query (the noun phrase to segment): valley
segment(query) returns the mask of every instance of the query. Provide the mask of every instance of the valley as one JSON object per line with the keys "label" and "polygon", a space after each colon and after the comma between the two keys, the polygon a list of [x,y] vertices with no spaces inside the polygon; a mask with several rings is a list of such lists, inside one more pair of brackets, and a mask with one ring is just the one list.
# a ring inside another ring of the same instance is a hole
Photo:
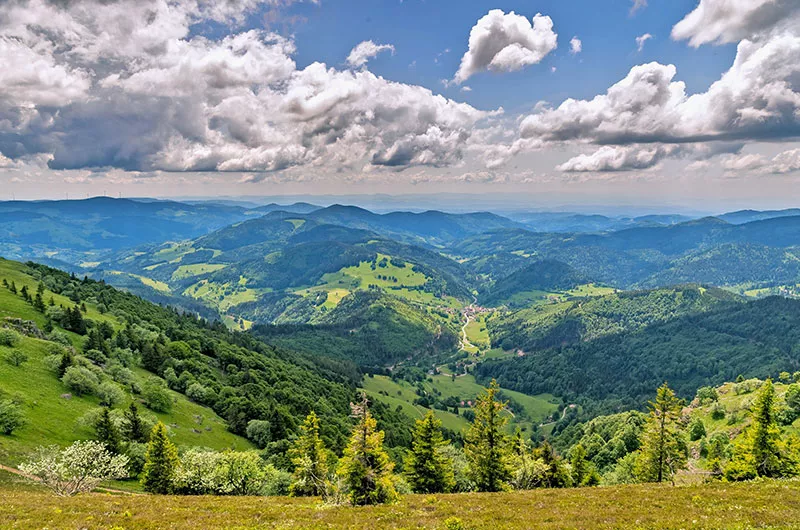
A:
{"label": "valley", "polygon": [[[704,445],[720,438],[733,439],[749,427],[754,398],[768,376],[776,380],[776,399],[794,408],[794,384],[783,375],[799,371],[800,311],[793,288],[800,280],[794,266],[793,215],[731,224],[720,219],[649,221],[647,226],[593,233],[533,232],[518,222],[481,214],[376,214],[353,207],[304,207],[290,212],[272,204],[267,212],[238,213],[242,219],[191,238],[171,239],[107,250],[64,266],[70,274],[34,262],[0,261],[0,324],[19,336],[12,347],[0,347],[0,355],[24,361],[0,365],[0,396],[26,418],[11,436],[0,436],[0,461],[15,466],[30,456],[41,439],[60,446],[96,437],[103,409],[121,426],[130,404],[138,406],[149,425],[162,421],[182,455],[202,446],[211,450],[257,451],[273,480],[290,480],[292,441],[299,435],[302,418],[313,410],[320,416],[322,443],[339,459],[352,421],[348,409],[365,391],[392,464],[402,466],[412,442],[411,429],[430,415],[439,425],[456,463],[462,460],[487,386],[496,389],[502,436],[540,455],[552,447],[555,470],[581,446],[598,482],[609,486],[636,480],[625,465],[640,448],[648,400],[665,380],[687,404],[682,413],[685,428],[701,422],[705,434],[687,445],[688,462],[675,479],[693,485],[715,464]],[[83,393],[75,394],[57,367],[67,350],[75,353],[72,362],[90,382]],[[800,435],[794,412],[780,421],[783,436]],[[772,221],[778,247],[758,248],[768,236]],[[139,492],[138,482],[112,481],[112,487]],[[163,407],[149,402],[148,391],[162,395]],[[713,388],[714,401],[697,397]],[[462,475],[465,492],[475,487]],[[277,481],[270,491],[288,491]],[[71,322],[74,310],[84,324]]]}

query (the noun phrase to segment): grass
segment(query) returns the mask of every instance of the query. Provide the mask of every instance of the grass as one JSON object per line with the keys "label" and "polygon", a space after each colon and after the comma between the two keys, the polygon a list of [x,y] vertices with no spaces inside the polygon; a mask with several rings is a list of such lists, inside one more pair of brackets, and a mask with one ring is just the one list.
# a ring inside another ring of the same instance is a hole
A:
{"label": "grass", "polygon": [[318,499],[277,497],[160,497],[95,493],[69,498],[58,498],[36,487],[18,485],[11,479],[3,479],[0,471],[0,527],[21,529],[46,528],[119,529],[132,530],[162,528],[194,530],[198,528],[275,529],[446,529],[445,521],[456,517],[465,529],[484,530],[589,528],[593,529],[774,528],[800,528],[800,483],[775,481],[732,484],[721,483],[675,487],[644,485],[484,494],[432,495],[405,495],[395,504],[367,507],[323,507]]}
{"label": "grass", "polygon": [[198,263],[200,264],[184,265],[179,266],[173,273],[171,277],[171,281],[175,281],[208,273],[214,272],[227,266],[223,264],[218,264]]}
{"label": "grass", "polygon": [[[427,306],[446,307],[457,309],[463,307],[463,303],[452,297],[437,298],[433,294],[417,289],[426,283],[428,279],[424,274],[414,271],[412,264],[406,263],[401,267],[392,264],[389,256],[378,253],[377,258],[378,262],[386,259],[386,267],[377,266],[373,271],[370,261],[364,261],[356,266],[346,267],[336,272],[324,274],[318,285],[312,287],[297,289],[294,293],[304,296],[310,296],[325,290],[328,294],[328,300],[322,305],[329,310],[335,308],[344,296],[357,289],[366,289],[371,285],[377,286],[398,297]],[[382,279],[387,277],[391,279]],[[393,278],[397,279],[396,283]]]}

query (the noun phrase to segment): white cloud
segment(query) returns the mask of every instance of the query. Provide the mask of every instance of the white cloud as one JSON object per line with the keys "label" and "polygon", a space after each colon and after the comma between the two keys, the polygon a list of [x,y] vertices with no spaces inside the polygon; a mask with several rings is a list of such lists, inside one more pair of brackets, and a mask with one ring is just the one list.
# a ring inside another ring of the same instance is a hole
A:
{"label": "white cloud", "polygon": [[629,15],[632,16],[637,12],[642,9],[646,8],[648,4],[648,0],[633,0],[633,4],[630,9]]}
{"label": "white cloud", "polygon": [[653,38],[653,37],[650,33],[646,33],[640,36],[639,36],[635,39],[637,47],[637,51],[640,52],[643,50],[644,46],[648,39],[649,40]]}
{"label": "white cloud", "polygon": [[796,0],[701,0],[696,8],[674,26],[672,32],[672,38],[678,40],[689,40],[690,45],[696,47],[708,43],[722,44],[736,42],[769,32],[797,29],[800,2]]}
{"label": "white cloud", "polygon": [[551,18],[537,13],[533,18],[532,23],[525,17],[512,12],[506,14],[502,10],[496,9],[490,11],[475,24],[470,33],[468,50],[461,59],[461,63],[453,81],[459,85],[475,74],[482,71],[505,72],[516,71],[530,65],[539,63],[543,58],[557,47],[557,35],[553,30],[553,24]]}
{"label": "white cloud", "polygon": [[800,172],[800,148],[794,148],[777,154],[771,159],[761,154],[756,153],[736,155],[724,158],[721,163],[721,166],[728,171],[743,172],[755,172],[759,174],[784,174]]}
{"label": "white cloud", "polygon": [[674,81],[676,66],[650,63],[633,67],[626,77],[608,89],[607,93],[588,100],[568,99],[554,109],[546,109],[527,117],[521,122],[520,131],[523,138],[536,138],[549,141],[581,140],[602,143],[624,144],[636,141],[693,142],[699,140],[753,139],[797,135],[800,131],[800,63],[796,59],[800,54],[800,36],[779,35],[760,45],[746,40],[740,43],[733,66],[705,92],[687,96],[684,82]]}
{"label": "white cloud", "polygon": [[393,55],[395,51],[394,45],[388,44],[376,44],[371,39],[360,43],[351,50],[346,60],[348,64],[352,67],[358,68],[364,66],[368,61],[376,56],[381,52],[386,51],[390,51]]}
{"label": "white cloud", "polygon": [[574,36],[570,41],[570,53],[575,54],[579,54],[582,50],[582,41],[576,36]]}
{"label": "white cloud", "polygon": [[[356,46],[347,61],[356,68],[342,71],[315,62],[299,71],[292,57],[295,49],[293,41],[265,31],[235,31],[236,24],[260,4],[276,6],[289,0],[229,0],[221,3],[208,0],[87,0],[83,1],[19,0],[0,18],[0,63],[14,67],[0,69],[0,149],[11,161],[43,152],[53,169],[117,167],[129,171],[277,171],[299,166],[329,171],[375,167],[443,166],[459,164],[480,122],[493,115],[433,93],[424,87],[388,81],[360,68],[377,52],[394,49],[389,45],[366,42]],[[235,29],[226,37],[215,41],[189,33],[190,25],[211,19]]]}
{"label": "white cloud", "polygon": [[603,146],[591,154],[581,154],[556,167],[557,170],[565,172],[594,172],[623,171],[649,169],[653,167],[676,149],[675,146]]}

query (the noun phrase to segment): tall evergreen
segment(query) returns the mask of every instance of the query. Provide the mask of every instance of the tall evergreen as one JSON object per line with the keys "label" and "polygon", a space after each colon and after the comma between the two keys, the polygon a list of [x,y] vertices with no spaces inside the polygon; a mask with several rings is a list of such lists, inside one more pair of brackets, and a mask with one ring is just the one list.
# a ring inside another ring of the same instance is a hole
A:
{"label": "tall evergreen", "polygon": [[132,442],[143,443],[147,442],[148,433],[141,417],[138,412],[138,408],[135,402],[131,402],[128,408],[124,413],[122,425],[122,431],[127,440]]}
{"label": "tall evergreen", "polygon": [[353,415],[357,420],[348,445],[340,462],[338,472],[347,486],[349,499],[353,505],[369,505],[395,501],[397,496],[392,479],[393,464],[389,456],[383,448],[384,432],[377,430],[377,423],[369,411],[367,397],[363,393],[361,403],[352,405]]}
{"label": "tall evergreen", "polygon": [[67,347],[62,353],[58,369],[58,373],[59,379],[63,377],[67,369],[72,366],[74,361],[71,350]]}
{"label": "tall evergreen", "polygon": [[104,407],[100,416],[95,424],[95,428],[97,440],[104,444],[108,450],[114,453],[119,453],[121,448],[121,439],[119,431],[111,417],[109,408]]}
{"label": "tall evergreen", "polygon": [[489,387],[477,397],[474,409],[475,418],[466,436],[465,451],[469,463],[470,474],[479,491],[490,492],[500,491],[507,488],[507,483],[512,474],[509,462],[510,455],[508,438],[503,429],[508,420],[501,413],[505,406],[504,402],[498,401],[497,395],[499,388],[495,380],[492,380]]}
{"label": "tall evergreen", "polygon": [[441,430],[441,421],[436,419],[432,411],[428,411],[424,419],[416,421],[416,426],[413,434],[412,447],[407,454],[404,464],[405,472],[411,487],[415,493],[439,493],[451,491],[455,484],[453,466],[451,461],[440,450],[447,444],[444,440]]}
{"label": "tall evergreen", "polygon": [[328,477],[328,469],[326,451],[324,444],[320,437],[319,419],[313,410],[306,418],[301,428],[301,433],[294,443],[290,453],[291,458],[295,468],[293,475],[293,481],[290,487],[290,494],[296,496],[318,496],[324,493]]}
{"label": "tall evergreen", "polygon": [[166,494],[172,492],[175,473],[179,465],[179,461],[176,447],[169,438],[166,427],[162,422],[158,422],[151,432],[146,455],[146,461],[143,469],[141,481],[145,491],[161,494]]}
{"label": "tall evergreen", "polygon": [[740,480],[761,477],[785,477],[796,476],[800,471],[800,463],[794,447],[782,440],[781,433],[776,417],[776,401],[775,388],[770,378],[763,385],[751,409],[752,423],[737,441],[731,461],[725,469],[725,476],[730,480]]}
{"label": "tall evergreen", "polygon": [[661,482],[673,479],[675,473],[686,466],[687,460],[687,446],[680,422],[682,402],[668,386],[666,382],[657,391],[656,400],[649,403],[650,413],[642,435],[640,452],[636,464],[636,474],[638,479],[645,482]]}

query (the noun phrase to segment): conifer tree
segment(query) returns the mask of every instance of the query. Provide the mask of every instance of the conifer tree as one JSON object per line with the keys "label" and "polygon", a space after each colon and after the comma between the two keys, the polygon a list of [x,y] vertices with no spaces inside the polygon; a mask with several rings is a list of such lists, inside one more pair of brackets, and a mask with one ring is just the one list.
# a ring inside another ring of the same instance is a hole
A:
{"label": "conifer tree", "polygon": [[73,365],[73,359],[71,351],[68,347],[62,354],[58,369],[59,379],[63,377],[67,369]]}
{"label": "conifer tree", "polygon": [[477,397],[475,405],[475,418],[466,436],[465,452],[470,465],[470,474],[479,491],[488,492],[496,492],[507,488],[507,483],[511,476],[509,457],[508,436],[502,431],[508,419],[500,414],[506,404],[497,400],[497,395],[499,388],[495,380],[492,380],[490,386]]}
{"label": "conifer tree", "polygon": [[752,407],[752,422],[745,432],[740,436],[735,445],[732,458],[725,470],[725,476],[730,480],[741,480],[753,478],[758,476],[771,478],[796,476],[800,471],[797,454],[794,447],[782,440],[781,433],[776,417],[776,402],[775,388],[770,378],[763,385]]}
{"label": "conifer tree", "polygon": [[146,428],[138,412],[138,408],[135,402],[131,402],[128,408],[124,413],[122,428],[123,433],[127,440],[132,442],[143,443],[147,442],[147,435]]}
{"label": "conifer tree", "polygon": [[394,465],[383,447],[384,431],[378,431],[376,421],[369,412],[366,394],[362,394],[362,401],[358,404],[351,404],[353,415],[357,420],[348,445],[340,462],[338,472],[347,486],[349,500],[354,505],[367,505],[396,501],[397,496],[391,476]]}
{"label": "conifer tree", "polygon": [[587,453],[582,444],[579,443],[570,450],[570,456],[571,474],[573,485],[578,486],[591,486],[599,483],[599,476],[592,462],[587,460]]}
{"label": "conifer tree", "polygon": [[290,494],[294,496],[318,496],[324,493],[328,476],[328,470],[326,450],[324,444],[319,435],[319,419],[313,410],[306,418],[301,428],[301,433],[295,442],[290,452],[292,462],[295,466],[292,483],[290,487]]}
{"label": "conifer tree", "polygon": [[687,464],[687,447],[680,423],[680,418],[682,403],[675,395],[665,382],[657,391],[656,400],[649,403],[650,411],[648,419],[642,434],[641,446],[635,469],[637,478],[645,482],[661,482],[673,479],[675,473]]}
{"label": "conifer tree", "polygon": [[412,448],[407,454],[404,464],[406,474],[412,489],[416,493],[438,493],[449,492],[455,485],[453,466],[451,461],[445,456],[441,450],[447,444],[444,440],[441,430],[441,421],[436,419],[432,411],[428,411],[424,419],[416,421],[416,425],[412,440]]}
{"label": "conifer tree", "polygon": [[146,455],[146,460],[142,474],[141,482],[145,490],[152,493],[166,494],[171,492],[176,471],[179,465],[179,461],[176,447],[169,438],[166,427],[162,422],[158,422],[151,432]]}
{"label": "conifer tree", "polygon": [[15,281],[12,280],[10,285],[9,289],[11,293],[16,295],[18,291],[16,286]]}
{"label": "conifer tree", "polygon": [[121,443],[120,433],[111,417],[109,408],[104,407],[100,416],[95,425],[97,440],[104,444],[109,451],[116,454],[120,453]]}

